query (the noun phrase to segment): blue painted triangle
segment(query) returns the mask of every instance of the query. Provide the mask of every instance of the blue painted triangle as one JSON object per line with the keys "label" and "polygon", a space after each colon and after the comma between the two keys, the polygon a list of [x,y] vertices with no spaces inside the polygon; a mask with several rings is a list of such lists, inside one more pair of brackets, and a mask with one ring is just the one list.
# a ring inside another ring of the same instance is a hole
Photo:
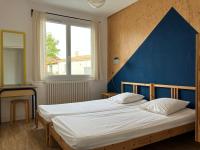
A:
{"label": "blue painted triangle", "polygon": [[[148,83],[170,84],[175,85],[180,85],[195,86],[195,37],[197,32],[195,30],[174,8],[171,8],[157,26],[143,43],[131,57],[127,62],[108,84],[108,91],[120,92],[120,87],[121,81],[139,82]],[[189,99],[193,99],[194,104],[194,94],[183,94],[186,99],[189,95]],[[169,91],[162,91],[160,96],[165,96],[169,95]],[[147,89],[143,89],[144,95],[148,96]],[[128,91],[132,89],[127,87]]]}

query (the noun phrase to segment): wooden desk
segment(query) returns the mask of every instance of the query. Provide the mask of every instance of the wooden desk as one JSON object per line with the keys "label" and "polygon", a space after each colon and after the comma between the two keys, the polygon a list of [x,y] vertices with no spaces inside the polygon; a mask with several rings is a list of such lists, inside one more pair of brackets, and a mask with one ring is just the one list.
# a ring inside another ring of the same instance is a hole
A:
{"label": "wooden desk", "polygon": [[13,86],[4,86],[0,87],[0,125],[1,123],[1,104],[2,98],[17,97],[32,96],[32,118],[35,118],[35,116],[37,109],[37,96],[36,87],[32,85],[17,85]]}

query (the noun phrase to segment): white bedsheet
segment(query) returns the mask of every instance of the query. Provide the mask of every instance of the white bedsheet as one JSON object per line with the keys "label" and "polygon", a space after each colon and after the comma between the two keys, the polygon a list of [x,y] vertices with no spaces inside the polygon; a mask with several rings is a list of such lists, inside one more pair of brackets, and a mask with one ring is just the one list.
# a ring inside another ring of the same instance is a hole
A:
{"label": "white bedsheet", "polygon": [[85,113],[89,113],[103,111],[109,110],[118,109],[129,106],[138,105],[147,102],[147,100],[142,100],[127,104],[121,104],[115,103],[107,99],[102,99],[100,100],[95,100],[83,102],[73,103],[60,104],[52,105],[39,105],[38,107],[38,111],[39,113],[45,120],[50,122],[53,117],[61,115],[72,115]]}
{"label": "white bedsheet", "polygon": [[59,116],[52,119],[54,127],[57,132],[70,146],[76,150],[86,150],[101,147],[112,144],[125,141],[134,138],[138,137],[157,132],[171,128],[194,122],[195,118],[195,111],[191,109],[185,109],[174,114],[167,116],[157,114],[146,111],[136,107],[132,108],[128,107],[122,109],[109,111],[99,112],[90,114],[86,114],[69,116]]}

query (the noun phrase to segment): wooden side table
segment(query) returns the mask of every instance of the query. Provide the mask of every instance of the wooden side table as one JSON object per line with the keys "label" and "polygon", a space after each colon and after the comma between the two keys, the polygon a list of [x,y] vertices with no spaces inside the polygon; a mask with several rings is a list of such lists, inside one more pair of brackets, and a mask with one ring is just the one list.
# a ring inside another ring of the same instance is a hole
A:
{"label": "wooden side table", "polygon": [[119,93],[109,92],[105,92],[101,93],[101,94],[103,98],[107,98],[117,95]]}

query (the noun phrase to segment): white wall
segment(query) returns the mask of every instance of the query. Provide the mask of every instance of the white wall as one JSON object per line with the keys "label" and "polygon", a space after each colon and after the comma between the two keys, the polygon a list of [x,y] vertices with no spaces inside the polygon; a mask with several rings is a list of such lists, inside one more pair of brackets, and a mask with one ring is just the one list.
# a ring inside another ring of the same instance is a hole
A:
{"label": "white wall", "polygon": [[[31,8],[47,12],[46,11],[65,15],[78,17],[95,20],[96,21],[101,21],[100,31],[101,35],[101,46],[100,44],[101,50],[102,66],[104,76],[102,81],[90,81],[92,97],[92,99],[96,99],[100,98],[100,94],[101,92],[106,90],[107,77],[107,23],[106,18],[103,18],[95,17],[89,14],[87,14],[80,12],[76,12],[69,10],[62,9],[51,6],[47,6],[39,4],[33,3],[28,2],[28,0],[0,0],[0,29],[4,29],[13,30],[24,32],[26,33],[27,51],[27,63],[26,61],[27,67],[27,80],[32,83],[32,52],[33,54],[32,45],[32,22],[30,14]],[[43,84],[38,84],[38,104],[46,104],[46,92]],[[5,121],[9,121],[9,100],[6,100],[2,101],[2,120]],[[18,110],[17,117],[19,119],[24,117],[23,110],[21,106],[19,106],[17,110]]]}

